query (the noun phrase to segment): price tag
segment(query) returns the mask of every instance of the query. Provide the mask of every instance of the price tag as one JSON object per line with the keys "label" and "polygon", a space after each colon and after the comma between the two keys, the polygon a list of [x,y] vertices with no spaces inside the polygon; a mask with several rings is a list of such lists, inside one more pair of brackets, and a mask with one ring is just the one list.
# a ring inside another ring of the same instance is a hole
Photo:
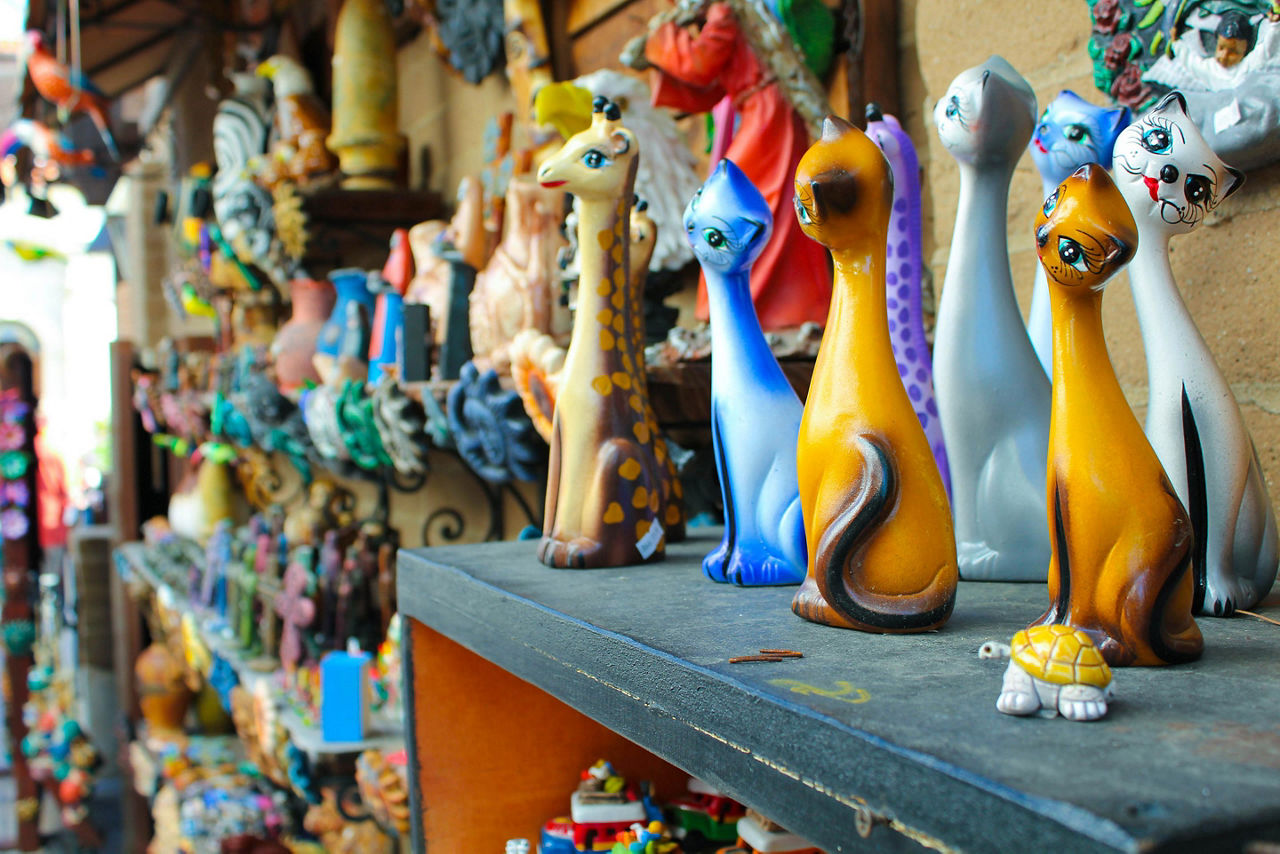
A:
{"label": "price tag", "polygon": [[659,521],[654,518],[648,531],[641,539],[637,541],[636,546],[642,558],[647,560],[656,550],[660,541],[664,534],[664,530]]}

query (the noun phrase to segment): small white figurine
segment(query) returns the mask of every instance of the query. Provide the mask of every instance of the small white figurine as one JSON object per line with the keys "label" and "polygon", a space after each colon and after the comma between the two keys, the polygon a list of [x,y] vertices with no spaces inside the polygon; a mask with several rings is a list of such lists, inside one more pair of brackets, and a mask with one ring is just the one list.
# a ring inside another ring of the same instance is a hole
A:
{"label": "small white figurine", "polygon": [[1032,627],[1015,633],[1009,647],[992,643],[984,644],[979,657],[992,658],[1008,655],[1010,659],[996,706],[1001,713],[1019,716],[1037,715],[1050,718],[1060,715],[1074,721],[1096,720],[1105,716],[1111,693],[1111,670],[1088,635],[1069,626],[1056,624]]}

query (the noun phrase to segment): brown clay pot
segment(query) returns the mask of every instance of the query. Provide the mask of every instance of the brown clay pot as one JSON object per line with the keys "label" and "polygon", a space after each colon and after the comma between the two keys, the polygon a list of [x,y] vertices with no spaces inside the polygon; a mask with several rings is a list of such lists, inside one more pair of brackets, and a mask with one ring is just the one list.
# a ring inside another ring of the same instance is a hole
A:
{"label": "brown clay pot", "polygon": [[275,360],[277,383],[283,392],[299,390],[308,381],[319,383],[320,378],[314,367],[312,359],[315,352],[317,338],[321,329],[333,310],[336,299],[334,288],[327,280],[293,279],[289,284],[293,316],[280,328],[270,348]]}

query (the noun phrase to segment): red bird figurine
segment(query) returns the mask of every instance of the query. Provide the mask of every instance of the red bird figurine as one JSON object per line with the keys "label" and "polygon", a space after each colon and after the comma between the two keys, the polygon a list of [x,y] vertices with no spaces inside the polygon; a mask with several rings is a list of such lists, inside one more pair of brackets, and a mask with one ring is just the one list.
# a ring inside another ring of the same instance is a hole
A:
{"label": "red bird figurine", "polygon": [[74,72],[50,53],[40,32],[32,30],[26,33],[27,54],[26,67],[36,89],[42,97],[56,105],[60,110],[64,109],[72,113],[81,112],[88,114],[96,126],[113,158],[119,160],[119,153],[109,127],[107,97],[79,72]]}

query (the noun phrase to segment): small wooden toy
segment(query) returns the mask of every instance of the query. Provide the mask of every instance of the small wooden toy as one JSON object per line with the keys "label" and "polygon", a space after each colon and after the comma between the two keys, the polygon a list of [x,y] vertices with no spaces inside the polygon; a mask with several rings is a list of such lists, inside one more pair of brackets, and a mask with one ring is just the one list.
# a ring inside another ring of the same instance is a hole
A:
{"label": "small wooden toy", "polygon": [[544,533],[538,552],[541,562],[559,568],[617,566],[663,559],[667,540],[684,538],[684,520],[678,476],[649,405],[643,352],[635,352],[633,324],[639,322],[641,297],[631,285],[628,266],[630,246],[629,216],[639,152],[636,138],[622,125],[620,108],[602,98],[596,101],[592,125],[572,138],[542,164],[537,178],[544,187],[562,187],[580,198],[579,238],[581,271],[577,315],[565,366],[565,378],[555,410],[548,475]]}
{"label": "small wooden toy", "polygon": [[892,178],[885,156],[862,132],[840,118],[828,116],[821,137],[803,157],[795,175],[796,212],[804,232],[830,249],[835,263],[835,285],[830,314],[805,405],[797,449],[799,487],[809,550],[808,575],[792,602],[792,611],[811,621],[874,632],[917,632],[935,628],[947,621],[954,603],[957,575],[952,523],[945,490],[927,439],[901,381],[888,331],[884,271],[888,226],[892,203]]}
{"label": "small wooden toy", "polygon": [[1036,117],[1035,96],[1029,84],[1002,57],[995,56],[957,76],[934,110],[934,119],[942,145],[958,162],[960,178],[959,203],[943,289],[938,306],[934,353],[934,384],[948,455],[958,561],[964,579],[1042,581],[1049,560],[1049,540],[1043,524],[1044,477],[1050,407],[1050,384],[1032,349],[1013,291],[1006,236],[1009,184],[1016,164],[1030,140]]}
{"label": "small wooden toy", "polygon": [[1048,458],[1047,526],[1052,536],[1048,583],[1052,604],[1036,625],[1064,624],[1087,633],[1111,666],[1171,664],[1199,657],[1203,641],[1191,615],[1192,581],[1189,566],[1192,556],[1192,525],[1131,410],[1111,366],[1102,327],[1102,295],[1107,281],[1129,261],[1139,234],[1125,201],[1104,169],[1091,163],[1067,178],[1045,202],[1036,218],[1035,243],[1049,283],[1054,326],[1053,405]]}
{"label": "small wooden toy", "polygon": [[631,831],[634,825],[647,826],[650,821],[660,820],[660,811],[625,778],[615,773],[611,763],[600,760],[582,772],[578,787],[571,796],[570,815],[555,818],[547,822],[541,831],[539,851],[543,854],[571,854],[582,852],[611,850],[607,847],[620,833]]}
{"label": "small wooden toy", "polygon": [[363,739],[369,730],[371,656],[352,643],[345,652],[329,652],[321,660],[321,726],[324,739],[330,742],[353,742]]}
{"label": "small wooden toy", "polygon": [[1253,607],[1268,593],[1277,574],[1277,531],[1275,515],[1249,431],[1229,385],[1181,297],[1169,260],[1171,237],[1191,231],[1241,185],[1245,175],[1226,164],[1212,151],[1187,115],[1183,99],[1175,91],[1119,136],[1114,151],[1116,182],[1136,220],[1140,242],[1129,273],[1147,361],[1149,393],[1145,433],[1189,514],[1196,538],[1193,559],[1195,611],[1208,615],[1229,617],[1236,609]]}
{"label": "small wooden toy", "polygon": [[744,806],[698,778],[689,778],[687,785],[687,792],[667,804],[673,836],[683,840],[688,833],[696,833],[710,841],[734,841],[738,836],[738,822],[747,813]]}
{"label": "small wooden toy", "polygon": [[773,219],[765,199],[733,161],[721,160],[710,177],[689,202],[684,217],[685,233],[703,270],[710,305],[713,348],[711,402],[713,444],[725,515],[725,533],[720,545],[702,560],[703,572],[714,581],[751,585],[800,583],[804,577],[807,558],[804,525],[797,484],[795,447],[804,407],[771,351],[752,304],[749,277],[751,264],[768,243]]}
{"label": "small wooden toy", "polygon": [[738,838],[735,844],[718,850],[715,854],[822,854],[822,852],[802,838],[788,831],[759,813],[749,809],[746,814],[738,823]]}
{"label": "small wooden toy", "polygon": [[1054,624],[1035,626],[1015,634],[1008,649],[1010,659],[996,706],[1001,713],[1020,716],[1035,714],[1051,718],[1060,715],[1072,721],[1096,720],[1105,716],[1110,697],[1111,669],[1087,633],[1069,626]]}

